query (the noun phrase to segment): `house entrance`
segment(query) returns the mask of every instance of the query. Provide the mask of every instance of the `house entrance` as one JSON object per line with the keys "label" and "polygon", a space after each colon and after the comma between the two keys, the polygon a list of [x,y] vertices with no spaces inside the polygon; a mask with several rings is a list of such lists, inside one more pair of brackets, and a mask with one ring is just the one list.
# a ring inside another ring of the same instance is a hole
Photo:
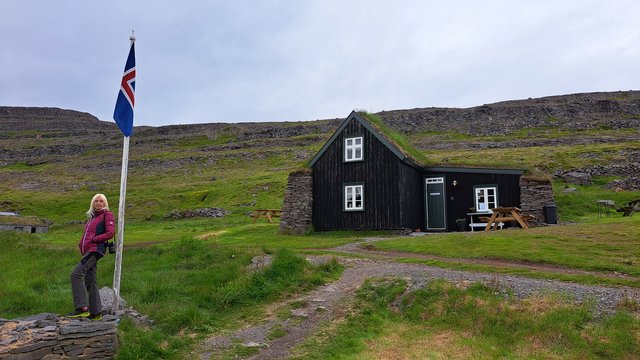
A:
{"label": "house entrance", "polygon": [[444,177],[436,177],[432,178],[426,178],[425,181],[426,221],[426,229],[431,230],[446,230],[445,203],[445,198]]}

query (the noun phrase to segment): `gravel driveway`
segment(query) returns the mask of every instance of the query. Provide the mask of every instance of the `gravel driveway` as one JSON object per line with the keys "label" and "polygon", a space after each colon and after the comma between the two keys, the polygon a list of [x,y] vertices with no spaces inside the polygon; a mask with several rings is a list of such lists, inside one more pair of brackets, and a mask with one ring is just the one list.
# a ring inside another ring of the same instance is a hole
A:
{"label": "gravel driveway", "polygon": [[[525,277],[453,270],[417,264],[398,263],[391,260],[341,257],[339,261],[346,266],[341,278],[293,300],[304,305],[291,311],[291,317],[285,320],[280,320],[275,316],[271,316],[258,325],[252,325],[232,333],[209,338],[202,344],[199,354],[201,359],[217,358],[234,344],[258,348],[258,353],[249,359],[284,359],[289,356],[292,348],[301,342],[317,328],[319,324],[342,315],[343,304],[354,296],[357,289],[369,278],[391,276],[405,279],[411,290],[423,287],[430,281],[436,279],[444,279],[455,283],[468,282],[481,282],[495,289],[497,293],[511,294],[520,299],[541,293],[557,293],[565,295],[577,302],[589,301],[593,303],[596,316],[613,312],[619,303],[625,300],[630,300],[640,304],[640,291],[634,288],[593,286],[550,280],[531,279]],[[374,240],[370,239],[360,243],[351,244],[333,249],[339,252],[368,253],[360,246]],[[268,335],[276,328],[284,330],[285,335],[273,340],[268,340]],[[331,256],[312,256],[307,259],[313,262],[327,261]]]}

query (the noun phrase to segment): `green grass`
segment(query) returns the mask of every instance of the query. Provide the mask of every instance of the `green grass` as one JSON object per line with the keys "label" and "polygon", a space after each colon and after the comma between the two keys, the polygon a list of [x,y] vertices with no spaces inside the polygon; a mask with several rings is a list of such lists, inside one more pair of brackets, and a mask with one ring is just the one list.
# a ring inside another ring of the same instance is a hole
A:
{"label": "green grass", "polygon": [[[23,233],[5,232],[0,232],[0,318],[11,318],[43,312],[50,312],[65,313],[71,311],[69,275],[78,259],[71,251],[52,245],[36,236]],[[103,284],[106,280],[104,271],[100,276],[100,280]]]}
{"label": "green grass", "polygon": [[[640,191],[627,191],[617,192],[609,190],[604,190],[602,186],[616,179],[615,177],[593,177],[593,185],[585,186],[569,184],[559,181],[554,181],[553,185],[554,189],[554,198],[560,210],[560,216],[562,220],[567,221],[592,222],[599,222],[603,220],[598,217],[598,200],[613,200],[618,208],[626,205],[630,200],[640,199]],[[614,221],[622,216],[612,208],[608,217],[603,213],[601,214],[605,221]],[[569,188],[575,188],[577,191],[569,192],[564,191]]]}
{"label": "green grass", "polygon": [[211,139],[205,135],[199,135],[201,136],[195,136],[181,138],[173,145],[180,149],[197,148],[215,145],[219,143]]}
{"label": "green grass", "polygon": [[[140,329],[127,321],[121,322],[119,358],[181,359],[201,338],[221,329],[230,330],[261,315],[265,306],[334,278],[341,268],[335,263],[322,267],[309,266],[296,254],[324,254],[328,248],[356,241],[366,236],[391,236],[387,233],[363,232],[312,233],[304,236],[279,236],[276,224],[251,223],[250,214],[255,208],[281,208],[288,173],[306,164],[309,158],[322,147],[330,133],[308,134],[290,138],[239,140],[244,130],[230,126],[216,133],[166,137],[161,135],[140,136],[131,145],[126,214],[124,267],[122,292],[131,305],[158,322],[153,329]],[[43,163],[29,166],[24,161],[0,166],[0,210],[20,211],[23,215],[49,219],[55,223],[47,234],[0,233],[0,316],[9,318],[41,312],[69,312],[71,305],[68,275],[78,258],[76,247],[84,226],[72,222],[84,219],[92,195],[105,192],[117,217],[122,137],[118,134],[80,155],[42,157]],[[578,224],[540,229],[469,234],[451,233],[410,239],[398,238],[376,244],[382,248],[454,258],[499,258],[549,263],[585,270],[622,273],[640,276],[639,215],[623,219],[617,214],[598,220],[596,200],[611,199],[620,204],[640,197],[640,192],[613,192],[600,187],[614,178],[595,178],[593,186],[576,186],[577,192],[565,193],[566,184],[555,180],[553,186],[561,220]],[[469,142],[503,142],[529,138],[564,139],[577,134],[552,127],[523,129],[504,136],[476,137],[458,133],[426,133],[403,136],[373,119],[378,129],[421,162],[463,166],[486,166],[540,169],[552,174],[557,169],[571,169],[626,160],[626,150],[640,148],[640,141],[605,142],[582,145],[550,146],[513,149],[464,149]],[[423,328],[413,320],[412,310],[403,308],[386,315],[389,300],[396,297],[402,286],[394,284],[373,286],[378,295],[363,295],[373,306],[361,306],[372,316],[354,320],[364,331],[351,333],[332,349],[338,355],[341,349],[351,349],[344,358],[374,358],[395,345],[411,350],[414,343],[429,344],[453,333],[454,347],[470,357],[553,357],[561,347],[542,339],[540,355],[512,350],[523,341],[511,337],[512,345],[494,348],[496,340],[473,332],[459,324],[454,329]],[[639,286],[637,279],[611,280],[588,275],[566,275],[407,257],[401,260],[469,271],[483,271],[594,284]],[[625,339],[623,331],[635,331],[623,317],[618,326],[587,322],[605,333],[601,353],[595,356],[591,347],[578,342],[567,343],[569,357],[582,350],[586,358],[629,356],[620,340],[636,346],[637,339]],[[34,139],[41,131],[13,132],[0,143],[5,149],[29,151],[44,146],[79,142],[63,136]],[[219,206],[230,213],[223,218],[164,219],[169,212]],[[267,253],[277,256],[271,269],[249,274],[244,267],[252,256]],[[580,136],[626,138],[637,133],[637,129],[602,129],[579,131]],[[112,284],[113,256],[100,260],[99,284]],[[416,151],[415,144],[436,144],[445,142],[456,145],[455,149]],[[497,322],[492,314],[479,312],[478,322]],[[432,295],[450,299],[458,297],[443,288]],[[493,329],[499,333],[511,330],[512,322]],[[451,358],[457,354],[435,348],[433,358],[440,352]],[[600,333],[584,331],[599,340]],[[280,337],[278,328],[269,336]],[[382,348],[373,353],[372,344]]]}
{"label": "green grass", "polygon": [[448,258],[496,258],[519,261],[554,264],[572,268],[597,271],[618,272],[640,277],[640,217],[622,217],[605,219],[597,223],[548,227],[524,230],[520,229],[486,232],[467,232],[429,235],[421,237],[400,238],[372,243],[373,248],[384,250],[394,250],[414,253],[431,254]]}
{"label": "green grass", "polygon": [[51,164],[42,164],[30,165],[26,163],[15,163],[7,165],[0,166],[0,171],[10,171],[19,172],[23,171],[36,172],[41,172],[49,168]]}
{"label": "green grass", "polygon": [[575,138],[578,136],[589,137],[621,137],[639,134],[637,129],[630,128],[624,129],[579,129],[565,130],[550,126],[545,127],[531,128],[526,128],[512,131],[507,134],[496,136],[476,136],[465,133],[455,132],[441,132],[429,131],[413,133],[406,136],[411,141],[422,141],[427,138],[435,142],[454,142],[458,143],[475,142],[493,142],[498,143],[517,140],[542,139],[552,139]]}
{"label": "green grass", "polygon": [[640,148],[640,141],[621,141],[614,143],[598,143],[582,145],[566,145],[529,147],[513,149],[492,148],[482,149],[472,149],[428,150],[423,153],[436,164],[445,164],[463,166],[478,166],[502,168],[506,167],[521,168],[537,168],[549,173],[553,173],[555,169],[574,169],[594,165],[605,164],[625,160],[623,150]]}
{"label": "green grass", "polygon": [[430,159],[412,145],[405,136],[387,126],[379,116],[363,112],[358,113],[374,125],[374,126],[380,132],[397,147],[402,151],[406,152],[417,162],[422,165],[427,165],[433,163]]}
{"label": "green grass", "polygon": [[[122,340],[119,349],[119,358],[183,358],[195,341],[217,329],[232,326],[242,318],[246,320],[261,315],[261,306],[297,293],[303,292],[336,277],[342,268],[335,263],[319,266],[312,266],[288,249],[282,248],[275,250],[272,265],[264,270],[251,272],[246,268],[252,256],[262,254],[260,248],[238,248],[221,245],[216,242],[197,240],[186,236],[176,242],[147,247],[126,249],[123,258],[121,292],[128,304],[155,321],[155,326],[148,330],[140,329],[125,322],[120,331]],[[72,309],[69,280],[69,274],[79,257],[75,248],[53,244],[37,236],[10,232],[0,236],[0,318],[14,318],[42,312],[65,313]],[[106,255],[99,263],[98,282],[101,286],[112,283],[114,258]]]}
{"label": "green grass", "polygon": [[217,240],[222,244],[243,248],[248,247],[261,247],[267,249],[285,248],[300,251],[308,249],[322,249],[334,247],[342,245],[359,240],[368,235],[378,233],[376,232],[366,232],[344,231],[327,232],[315,233],[311,235],[279,235],[277,225],[264,223],[257,223],[255,224],[245,225],[227,229],[225,233],[220,234]]}
{"label": "green grass", "polygon": [[360,291],[350,314],[343,322],[331,324],[296,349],[293,359],[354,359],[403,358],[531,358],[535,359],[558,358],[568,359],[601,358],[634,358],[640,350],[640,321],[625,311],[618,312],[614,316],[597,319],[592,316],[589,305],[573,306],[568,299],[553,294],[520,300],[498,296],[493,289],[476,283],[464,289],[446,282],[432,282],[426,288],[406,293],[404,281],[391,279],[375,279],[367,282]]}

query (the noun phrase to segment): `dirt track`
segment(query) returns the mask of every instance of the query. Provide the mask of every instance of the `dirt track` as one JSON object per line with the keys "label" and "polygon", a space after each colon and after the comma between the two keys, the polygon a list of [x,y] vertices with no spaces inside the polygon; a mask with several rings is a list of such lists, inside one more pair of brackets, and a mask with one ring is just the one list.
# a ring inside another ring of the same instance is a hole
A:
{"label": "dirt track", "polygon": [[[640,303],[640,293],[638,289],[589,286],[557,281],[532,279],[528,278],[487,273],[467,272],[415,264],[398,263],[393,261],[393,257],[420,257],[415,254],[391,253],[367,250],[367,243],[376,240],[372,239],[355,244],[351,244],[333,249],[337,252],[372,255],[378,259],[369,259],[340,257],[340,262],[346,266],[341,278],[299,298],[279,304],[275,304],[273,308],[283,308],[294,302],[303,306],[290,311],[292,316],[285,320],[280,320],[273,314],[257,325],[251,325],[232,333],[211,337],[202,344],[199,355],[201,359],[213,359],[219,357],[235,344],[259,349],[258,353],[249,359],[286,359],[291,353],[292,349],[326,321],[343,316],[348,303],[367,278],[390,276],[404,278],[411,289],[423,287],[431,280],[443,278],[456,283],[482,282],[506,294],[507,291],[519,298],[524,298],[536,293],[552,291],[567,294],[577,302],[588,300],[595,301],[595,312],[600,314],[613,311],[622,299],[629,298]],[[576,270],[538,264],[522,264],[483,260],[477,263],[499,266],[520,267],[550,272],[573,273],[585,273]],[[282,329],[286,335],[270,341],[267,336],[275,329]],[[310,261],[316,262],[325,261],[331,257],[309,257]]]}

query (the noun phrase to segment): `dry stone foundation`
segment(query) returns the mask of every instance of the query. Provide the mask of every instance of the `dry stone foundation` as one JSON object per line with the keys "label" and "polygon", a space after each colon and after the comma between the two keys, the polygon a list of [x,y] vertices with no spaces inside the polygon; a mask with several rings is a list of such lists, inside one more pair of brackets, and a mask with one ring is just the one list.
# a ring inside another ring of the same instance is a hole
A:
{"label": "dry stone foundation", "polygon": [[303,234],[311,230],[312,224],[313,188],[313,182],[311,170],[304,170],[296,172],[289,173],[288,183],[285,192],[284,203],[280,223],[280,233],[287,234]]}
{"label": "dry stone foundation", "polygon": [[[140,314],[131,307],[125,308],[126,301],[120,297],[120,306],[114,315],[104,315],[102,320],[94,321],[87,319],[71,319],[50,313],[44,313],[27,317],[9,320],[0,318],[0,360],[31,360],[40,359],[53,360],[76,359],[111,359],[115,356],[117,349],[117,329],[118,319],[125,316],[131,319],[138,327],[152,327],[154,322],[145,315]],[[100,291],[103,308],[103,314],[110,311],[115,297],[113,289],[105,286]]]}
{"label": "dry stone foundation", "polygon": [[521,176],[520,183],[520,188],[521,196],[520,200],[522,213],[534,215],[537,221],[531,222],[533,225],[546,222],[544,211],[545,206],[556,206],[553,196],[553,192],[551,184],[549,181],[529,179]]}
{"label": "dry stone foundation", "polygon": [[0,359],[9,360],[46,359],[50,360],[75,359],[110,359],[114,357],[117,347],[117,322],[115,316],[106,316],[100,321],[93,321],[86,319],[77,319],[60,318],[55,314],[44,313],[24,318],[10,320],[0,319]]}

